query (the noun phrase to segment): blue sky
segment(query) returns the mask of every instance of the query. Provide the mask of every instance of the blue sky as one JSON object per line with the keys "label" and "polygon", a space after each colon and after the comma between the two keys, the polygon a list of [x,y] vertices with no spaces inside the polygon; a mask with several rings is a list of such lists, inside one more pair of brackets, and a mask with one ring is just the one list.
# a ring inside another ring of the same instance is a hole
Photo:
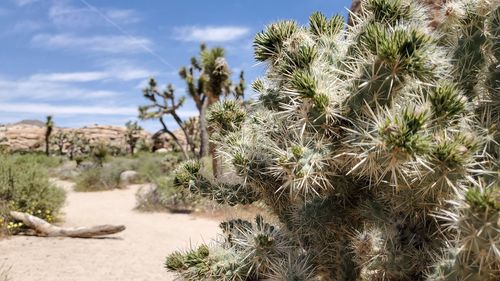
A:
{"label": "blue sky", "polygon": [[[141,0],[0,0],[0,123],[11,123],[24,119],[44,119],[46,115],[54,115],[57,126],[76,127],[92,124],[122,125],[128,120],[137,120],[137,106],[145,103],[141,91],[149,77],[156,77],[160,85],[172,83],[180,96],[184,93],[184,84],[177,74],[180,67],[188,64],[191,57],[198,54],[200,42],[205,42],[209,47],[220,46],[225,48],[228,61],[236,76],[240,70],[244,70],[248,84],[263,73],[263,67],[256,64],[253,58],[252,39],[265,25],[281,19],[294,19],[305,25],[311,12],[320,11],[328,15],[340,13],[345,15],[351,1],[343,0]],[[185,117],[196,114],[194,106],[188,102],[184,107],[181,115]],[[155,122],[142,122],[142,126],[153,132],[160,127]]]}

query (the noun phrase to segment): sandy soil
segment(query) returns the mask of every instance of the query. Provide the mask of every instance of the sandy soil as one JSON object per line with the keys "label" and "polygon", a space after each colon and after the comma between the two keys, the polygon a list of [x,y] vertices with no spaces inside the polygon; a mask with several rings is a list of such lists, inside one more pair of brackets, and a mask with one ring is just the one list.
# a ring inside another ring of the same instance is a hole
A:
{"label": "sandy soil", "polygon": [[103,192],[83,193],[72,192],[72,183],[61,181],[55,182],[68,191],[67,203],[63,211],[65,212],[63,226],[83,226],[101,224],[124,224],[127,228],[124,232],[102,239],[46,238],[19,236],[0,241],[0,265],[12,266],[9,275],[13,281],[137,281],[174,280],[174,275],[163,269],[163,263],[167,254],[175,250],[186,248],[191,244],[196,245],[204,241],[209,242],[218,232],[217,221],[181,214],[155,213],[141,213],[133,210],[135,203],[135,193],[139,186],[131,186],[127,189]]}

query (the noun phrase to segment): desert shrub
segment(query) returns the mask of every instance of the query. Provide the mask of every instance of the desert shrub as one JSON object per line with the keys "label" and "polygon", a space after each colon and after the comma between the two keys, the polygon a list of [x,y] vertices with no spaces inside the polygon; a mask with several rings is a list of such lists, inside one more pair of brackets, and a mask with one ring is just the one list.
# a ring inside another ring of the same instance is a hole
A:
{"label": "desert shrub", "polygon": [[60,166],[64,163],[64,158],[56,156],[47,156],[42,153],[37,153],[31,152],[33,153],[19,154],[13,154],[13,161],[18,165],[33,164],[41,166],[45,169],[49,169],[56,168]]}
{"label": "desert shrub", "polygon": [[137,169],[139,175],[142,180],[153,183],[153,188],[146,190],[139,190],[136,196],[137,200],[137,209],[144,211],[156,211],[167,210],[173,212],[182,212],[191,210],[196,203],[197,198],[179,186],[174,185],[172,175],[176,166],[182,161],[182,157],[181,153],[171,152],[165,155],[159,154],[140,154],[137,159],[139,165]]}
{"label": "desert shrub", "polygon": [[119,164],[113,163],[108,163],[102,166],[95,166],[85,170],[80,173],[76,178],[75,191],[102,191],[115,189],[124,187],[120,181],[120,176],[123,171],[127,170],[127,167]]}
{"label": "desert shrub", "polygon": [[49,170],[49,176],[55,178],[72,181],[76,179],[80,172],[80,167],[78,167],[74,161],[67,161],[60,166]]}
{"label": "desert shrub", "polygon": [[172,172],[176,164],[180,161],[177,154],[168,154],[164,155],[151,153],[136,153],[136,155],[131,157],[108,157],[107,162],[94,165],[88,169],[83,169],[76,178],[76,183],[75,190],[80,191],[95,191],[108,190],[125,187],[120,182],[120,174],[125,171],[132,170],[137,172],[138,176],[133,183],[142,183],[151,182]]}
{"label": "desert shrub", "polygon": [[8,216],[5,216],[5,212],[10,210],[24,212],[37,216],[50,222],[55,220],[65,200],[65,191],[53,185],[49,182],[48,174],[45,164],[40,164],[36,161],[30,162],[30,160],[40,158],[29,156],[9,156],[5,155],[0,157],[0,207],[3,211],[3,223],[14,232],[20,229],[23,225],[9,220]]}
{"label": "desert shrub", "polygon": [[[207,250],[175,254],[167,265],[186,279],[270,280],[444,280],[487,281],[500,280],[500,184],[499,179],[500,67],[500,6],[498,1],[465,0],[447,1],[438,26],[434,29],[427,17],[428,11],[414,0],[365,0],[360,14],[354,17],[355,26],[346,28],[341,16],[328,18],[319,13],[312,14],[308,27],[292,21],[273,23],[255,37],[254,44],[256,60],[267,65],[266,76],[252,84],[259,98],[248,109],[231,100],[211,107],[207,119],[216,134],[220,157],[224,159],[226,172],[238,175],[237,182],[211,181],[202,174],[200,163],[189,161],[179,168],[174,182],[196,194],[231,204],[247,204],[261,200],[280,221],[276,226],[263,227],[264,232],[244,221],[225,237],[237,244],[218,243]],[[281,240],[285,242],[284,253],[279,252]],[[221,269],[212,265],[222,263],[228,266]]]}
{"label": "desert shrub", "polygon": [[113,155],[112,153],[116,153],[116,147],[108,146],[106,143],[102,142],[97,142],[99,143],[94,143],[91,148],[90,155],[95,164],[102,167],[105,161],[110,154]]}
{"label": "desert shrub", "polygon": [[0,199],[0,238],[7,235],[8,233],[8,227],[9,213],[8,204],[6,200]]}
{"label": "desert shrub", "polygon": [[143,182],[149,182],[153,181],[157,178],[170,174],[174,171],[176,167],[182,160],[182,155],[178,153],[172,152],[166,154],[162,154],[139,152],[135,158],[134,167],[132,167],[132,170],[136,170],[138,172],[139,176]]}
{"label": "desert shrub", "polygon": [[159,211],[182,212],[188,212],[192,210],[195,204],[196,198],[185,189],[178,186],[174,185],[172,177],[164,177],[158,177],[153,180],[153,188],[145,190],[139,189],[136,195],[137,203],[137,209],[143,211]]}

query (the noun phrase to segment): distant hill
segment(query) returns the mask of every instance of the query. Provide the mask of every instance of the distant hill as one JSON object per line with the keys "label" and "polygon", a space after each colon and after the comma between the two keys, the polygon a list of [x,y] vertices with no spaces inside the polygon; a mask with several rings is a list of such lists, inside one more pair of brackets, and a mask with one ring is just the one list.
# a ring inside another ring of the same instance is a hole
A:
{"label": "distant hill", "polygon": [[12,125],[30,125],[40,127],[45,127],[45,122],[38,120],[22,120]]}

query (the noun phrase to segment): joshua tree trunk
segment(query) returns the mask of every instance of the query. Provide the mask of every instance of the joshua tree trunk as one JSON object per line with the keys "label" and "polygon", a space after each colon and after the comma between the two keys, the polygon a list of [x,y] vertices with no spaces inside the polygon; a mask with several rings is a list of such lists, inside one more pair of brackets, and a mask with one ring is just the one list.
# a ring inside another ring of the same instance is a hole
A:
{"label": "joshua tree trunk", "polygon": [[47,156],[50,156],[50,139],[54,126],[54,124],[52,116],[48,115],[46,120],[45,143],[45,152]]}
{"label": "joshua tree trunk", "polygon": [[49,141],[47,138],[45,141],[45,154],[48,156],[50,156]]}
{"label": "joshua tree trunk", "polygon": [[[210,141],[209,141],[208,145],[209,149],[209,152],[212,158],[212,165],[213,175],[216,179],[221,177],[222,173],[222,163],[216,154],[217,152],[217,147],[215,143]],[[219,101],[219,95],[215,96],[216,95],[209,95],[207,99],[208,103],[205,109],[205,110],[215,103]],[[208,132],[208,136],[211,136],[214,132],[213,128],[209,126],[208,126],[206,131]],[[205,118],[205,115],[202,117]]]}
{"label": "joshua tree trunk", "polygon": [[203,103],[202,107],[200,111],[199,123],[200,129],[200,158],[208,155],[208,146],[209,138],[206,121],[205,116],[208,105],[208,100],[205,99]]}

